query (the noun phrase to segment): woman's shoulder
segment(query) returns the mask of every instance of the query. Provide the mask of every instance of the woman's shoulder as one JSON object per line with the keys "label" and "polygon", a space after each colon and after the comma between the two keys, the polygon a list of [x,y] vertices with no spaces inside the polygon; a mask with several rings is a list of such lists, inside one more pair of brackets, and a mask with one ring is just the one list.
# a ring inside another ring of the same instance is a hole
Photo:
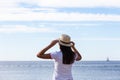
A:
{"label": "woman's shoulder", "polygon": [[56,52],[51,52],[51,55],[61,55],[63,53],[60,51],[54,51]]}
{"label": "woman's shoulder", "polygon": [[62,52],[60,51],[54,51],[56,52],[52,52],[51,55],[52,58],[55,59],[60,58],[58,57],[62,56]]}
{"label": "woman's shoulder", "polygon": [[62,52],[60,51],[53,51],[55,52],[51,52],[51,54],[57,54]]}
{"label": "woman's shoulder", "polygon": [[60,51],[56,51],[52,54],[61,55],[63,53]]}

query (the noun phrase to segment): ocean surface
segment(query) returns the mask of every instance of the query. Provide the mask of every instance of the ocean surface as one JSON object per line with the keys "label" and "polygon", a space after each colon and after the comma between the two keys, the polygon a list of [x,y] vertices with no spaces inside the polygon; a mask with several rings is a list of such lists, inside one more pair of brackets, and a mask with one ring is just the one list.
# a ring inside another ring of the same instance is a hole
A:
{"label": "ocean surface", "polygon": [[[0,61],[0,80],[52,80],[52,76],[54,64],[53,61]],[[82,61],[80,62],[76,62],[73,66],[72,71],[74,80],[120,80],[120,61]]]}

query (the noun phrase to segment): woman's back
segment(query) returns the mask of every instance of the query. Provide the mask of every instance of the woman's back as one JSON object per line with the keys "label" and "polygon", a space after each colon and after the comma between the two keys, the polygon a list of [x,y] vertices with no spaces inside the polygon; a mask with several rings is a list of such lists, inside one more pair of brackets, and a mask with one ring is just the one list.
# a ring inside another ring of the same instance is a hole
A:
{"label": "woman's back", "polygon": [[[58,41],[58,38],[57,40],[53,40],[50,44],[41,50],[37,55],[37,57],[45,59],[54,59],[55,63],[54,65],[54,69],[53,80],[73,80],[72,75],[71,69],[75,59],[77,61],[81,60],[81,58],[82,58],[80,54],[77,50],[74,45],[76,44],[74,42],[70,40],[70,36],[69,36],[65,34],[62,34]],[[56,43],[58,43],[60,48],[60,51],[59,52],[49,53],[45,54],[46,51],[53,47]],[[76,58],[74,57],[77,56]]]}
{"label": "woman's back", "polygon": [[51,56],[54,60],[54,72],[53,77],[54,79],[52,80],[73,80],[72,75],[72,70],[71,72],[72,64],[63,64],[63,60],[62,62],[63,59],[62,58],[63,56],[61,51],[57,52],[51,53]]}

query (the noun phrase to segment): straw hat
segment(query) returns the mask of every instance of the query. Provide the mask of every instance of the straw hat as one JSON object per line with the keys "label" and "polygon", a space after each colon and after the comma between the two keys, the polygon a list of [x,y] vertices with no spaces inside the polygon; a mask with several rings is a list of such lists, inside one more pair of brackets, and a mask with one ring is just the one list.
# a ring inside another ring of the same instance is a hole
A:
{"label": "straw hat", "polygon": [[70,36],[66,34],[62,34],[59,39],[59,44],[64,46],[68,46],[68,47],[72,46],[71,40]]}

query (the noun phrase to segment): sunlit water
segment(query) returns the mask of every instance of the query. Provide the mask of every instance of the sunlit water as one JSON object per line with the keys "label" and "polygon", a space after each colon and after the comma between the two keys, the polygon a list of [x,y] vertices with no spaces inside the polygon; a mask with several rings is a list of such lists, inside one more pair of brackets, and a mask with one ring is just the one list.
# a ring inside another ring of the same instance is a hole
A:
{"label": "sunlit water", "polygon": [[[1,61],[0,64],[0,80],[52,80],[53,67],[54,67],[53,61]],[[110,62],[104,61],[82,61],[80,62],[76,62],[73,66],[72,71],[74,80],[120,80],[120,62],[118,61],[108,61]]]}

